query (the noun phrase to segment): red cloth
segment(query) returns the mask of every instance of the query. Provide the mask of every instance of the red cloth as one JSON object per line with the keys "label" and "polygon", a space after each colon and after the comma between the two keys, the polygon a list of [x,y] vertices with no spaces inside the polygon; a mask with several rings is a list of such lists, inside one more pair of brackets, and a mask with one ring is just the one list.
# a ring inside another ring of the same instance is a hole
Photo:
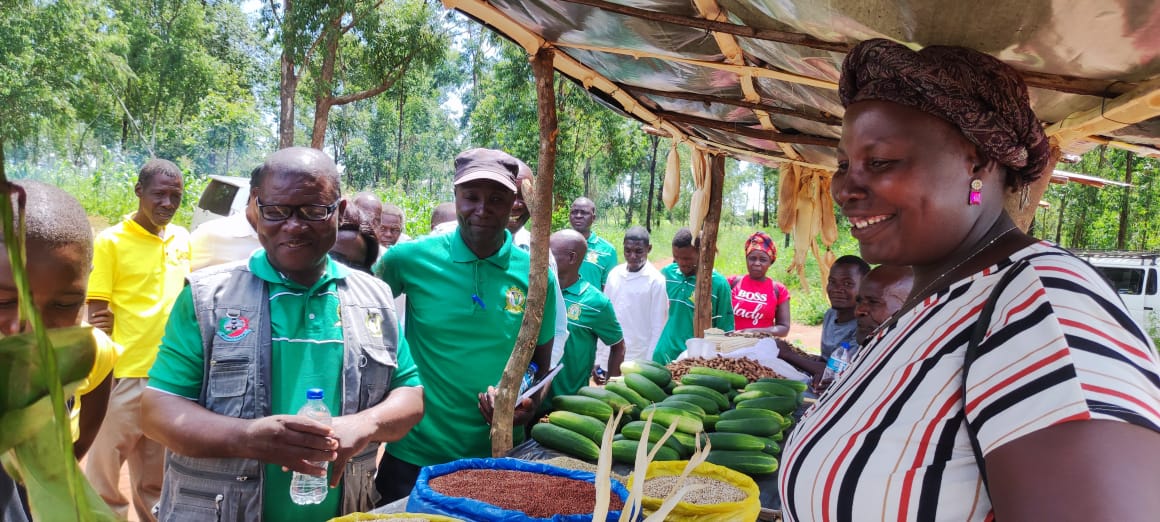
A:
{"label": "red cloth", "polygon": [[775,326],[776,310],[779,305],[788,301],[790,296],[787,288],[782,284],[768,277],[759,282],[746,275],[731,277],[732,295],[732,302],[736,329],[767,328]]}

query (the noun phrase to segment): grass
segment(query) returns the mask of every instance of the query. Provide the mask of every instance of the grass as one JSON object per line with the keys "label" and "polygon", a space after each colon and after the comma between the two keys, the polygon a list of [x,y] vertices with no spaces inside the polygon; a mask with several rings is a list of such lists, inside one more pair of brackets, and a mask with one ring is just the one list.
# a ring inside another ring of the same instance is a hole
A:
{"label": "grass", "polygon": [[[811,254],[806,257],[806,280],[810,287],[808,291],[803,290],[797,274],[786,272],[795,254],[792,245],[786,247],[784,234],[774,227],[768,229],[736,225],[722,225],[719,230],[717,243],[718,253],[715,262],[715,270],[727,276],[747,273],[744,255],[744,243],[754,231],[763,230],[770,234],[778,243],[777,258],[768,272],[769,276],[786,285],[791,295],[791,317],[796,322],[809,325],[819,325],[825,312],[829,307],[817,263]],[[651,237],[653,248],[649,261],[655,262],[671,258],[670,242],[673,235],[684,223],[663,221],[660,226],[654,227]],[[625,230],[618,221],[601,220],[594,224],[593,230],[616,246],[619,254]],[[857,243],[844,231],[839,232],[839,241],[834,244],[834,251],[837,257],[847,254],[858,254]],[[624,262],[621,255],[617,262]]]}

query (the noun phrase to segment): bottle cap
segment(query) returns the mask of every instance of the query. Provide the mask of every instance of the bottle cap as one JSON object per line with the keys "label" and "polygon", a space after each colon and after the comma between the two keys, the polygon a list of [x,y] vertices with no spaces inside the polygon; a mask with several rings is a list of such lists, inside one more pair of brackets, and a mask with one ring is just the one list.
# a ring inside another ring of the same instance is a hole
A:
{"label": "bottle cap", "polygon": [[840,343],[840,346],[844,349],[850,349],[850,344],[848,341],[844,341]]}
{"label": "bottle cap", "polygon": [[306,391],[306,396],[308,400],[322,400],[324,397],[324,390],[320,388],[311,388]]}
{"label": "bottle cap", "polygon": [[529,369],[532,373],[536,373],[538,370],[538,366],[536,363],[532,362],[530,363],[529,364]]}

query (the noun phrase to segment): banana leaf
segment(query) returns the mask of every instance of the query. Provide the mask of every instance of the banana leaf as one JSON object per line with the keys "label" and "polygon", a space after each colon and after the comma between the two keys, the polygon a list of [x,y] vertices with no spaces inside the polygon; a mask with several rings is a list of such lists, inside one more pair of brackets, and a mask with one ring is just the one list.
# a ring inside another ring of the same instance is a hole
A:
{"label": "banana leaf", "polygon": [[[35,334],[21,334],[0,339],[0,420],[0,452],[5,452],[34,434],[38,433],[44,425],[51,424],[54,417],[49,392],[49,386],[39,354]],[[56,354],[60,379],[66,386],[65,395],[70,396],[92,367],[95,355],[95,345],[90,326],[48,330],[49,340]]]}

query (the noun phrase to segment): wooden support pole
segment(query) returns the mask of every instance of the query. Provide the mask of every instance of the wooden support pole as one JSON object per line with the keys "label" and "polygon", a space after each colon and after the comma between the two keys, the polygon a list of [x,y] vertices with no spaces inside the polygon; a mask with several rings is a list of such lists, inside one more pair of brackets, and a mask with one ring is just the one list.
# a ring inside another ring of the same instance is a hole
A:
{"label": "wooden support pole", "polygon": [[[543,309],[547,301],[548,279],[548,247],[551,223],[552,197],[558,133],[554,81],[554,49],[541,47],[532,58],[532,67],[535,78],[540,136],[537,170],[531,208],[531,254],[528,291],[523,320],[516,344],[505,368],[495,400],[493,422],[491,429],[492,455],[498,457],[505,455],[512,449],[513,414],[520,384],[534,353],[543,318]],[[539,375],[546,374],[549,368],[540,368]]]}
{"label": "wooden support pole", "polygon": [[710,157],[710,177],[711,181],[709,209],[701,231],[693,231],[695,237],[699,237],[699,258],[697,268],[697,275],[694,293],[695,300],[694,337],[703,337],[705,330],[712,327],[712,274],[715,260],[718,231],[722,210],[722,197],[725,172],[725,155],[715,154]]}

